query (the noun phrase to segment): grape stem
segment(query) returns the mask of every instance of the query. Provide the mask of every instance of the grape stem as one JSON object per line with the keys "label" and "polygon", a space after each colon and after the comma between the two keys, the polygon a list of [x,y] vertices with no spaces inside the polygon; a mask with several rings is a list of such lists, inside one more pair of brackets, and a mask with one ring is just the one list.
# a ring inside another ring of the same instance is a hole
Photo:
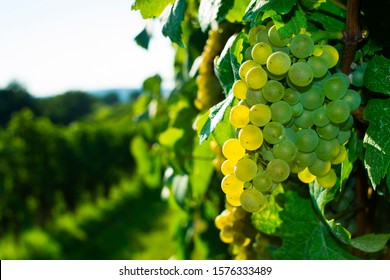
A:
{"label": "grape stem", "polygon": [[361,42],[363,38],[359,20],[360,8],[360,0],[348,0],[347,5],[346,26],[343,32],[343,40],[344,44],[343,48],[340,68],[342,72],[348,75],[351,69],[350,68],[354,58],[357,49],[357,45]]}

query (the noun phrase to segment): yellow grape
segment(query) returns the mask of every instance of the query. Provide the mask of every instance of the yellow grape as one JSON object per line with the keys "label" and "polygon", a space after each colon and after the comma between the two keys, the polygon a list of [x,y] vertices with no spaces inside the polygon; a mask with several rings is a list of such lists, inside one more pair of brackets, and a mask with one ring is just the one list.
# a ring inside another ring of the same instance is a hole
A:
{"label": "yellow grape", "polygon": [[256,90],[257,89],[261,89],[266,83],[268,79],[267,72],[261,67],[252,67],[246,74],[245,79],[248,87]]}
{"label": "yellow grape", "polygon": [[227,159],[222,163],[221,167],[221,171],[223,175],[234,174],[234,168],[237,162],[237,160]]}
{"label": "yellow grape", "polygon": [[240,130],[239,134],[239,138],[238,138],[242,146],[243,147],[247,150],[251,151],[256,150],[261,147],[261,146],[263,142],[263,134],[260,128],[254,125],[247,125]]}
{"label": "yellow grape", "polygon": [[247,87],[246,82],[240,79],[235,81],[232,87],[232,91],[235,97],[239,99],[245,99],[246,97]]}
{"label": "yellow grape", "polygon": [[298,173],[298,177],[301,182],[305,183],[309,183],[313,182],[316,178],[316,176],[311,173],[310,172],[308,168],[306,167],[305,169],[299,172]]}
{"label": "yellow grape", "polygon": [[249,115],[249,119],[251,123],[257,126],[262,127],[269,123],[271,119],[271,111],[269,106],[264,104],[254,104],[250,109]]}
{"label": "yellow grape", "polygon": [[243,105],[237,105],[233,107],[232,108],[230,112],[229,119],[230,124],[237,128],[241,128],[245,126],[249,123],[249,108]]}
{"label": "yellow grape", "polygon": [[229,175],[225,175],[221,182],[221,188],[224,193],[228,195],[237,195],[241,193],[243,189],[244,185],[244,182],[240,180],[233,174],[227,174]]}
{"label": "yellow grape", "polygon": [[238,160],[242,158],[244,156],[245,152],[245,150],[242,145],[241,145],[239,140],[235,138],[231,138],[224,142],[222,149],[222,152],[225,158],[234,160]]}

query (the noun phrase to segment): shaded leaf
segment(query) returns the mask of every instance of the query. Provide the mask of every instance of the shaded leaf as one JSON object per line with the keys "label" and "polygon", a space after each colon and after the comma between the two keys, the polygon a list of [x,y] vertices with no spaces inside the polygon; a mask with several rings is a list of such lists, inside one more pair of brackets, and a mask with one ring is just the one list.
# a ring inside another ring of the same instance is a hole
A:
{"label": "shaded leaf", "polygon": [[380,92],[390,96],[390,60],[382,56],[374,56],[369,62],[366,69],[364,73],[364,77],[363,84],[369,89],[375,92]]}
{"label": "shaded leaf", "polygon": [[351,240],[351,245],[361,250],[361,251],[370,252],[376,252],[381,250],[385,247],[387,243],[390,238],[390,234],[368,234],[363,236],[362,236]]}
{"label": "shaded leaf", "polygon": [[172,42],[177,44],[182,47],[184,46],[182,40],[182,29],[181,24],[184,18],[185,11],[186,7],[186,0],[176,0],[174,4],[167,7],[163,14],[161,18],[163,25],[162,31],[163,35],[169,37]]}
{"label": "shaded leaf", "polygon": [[183,207],[185,204],[186,199],[188,191],[189,191],[189,177],[186,173],[182,175],[177,175],[173,178],[172,185],[172,189],[174,197],[179,206]]}
{"label": "shaded leaf", "polygon": [[219,22],[223,20],[231,8],[232,8],[235,1],[233,0],[201,0],[199,5],[198,16],[200,26],[203,32],[207,30],[207,29],[214,21]]}
{"label": "shaded leaf", "polygon": [[151,36],[150,31],[149,33],[146,26],[134,39],[137,44],[141,47],[145,49],[148,49],[149,44]]}

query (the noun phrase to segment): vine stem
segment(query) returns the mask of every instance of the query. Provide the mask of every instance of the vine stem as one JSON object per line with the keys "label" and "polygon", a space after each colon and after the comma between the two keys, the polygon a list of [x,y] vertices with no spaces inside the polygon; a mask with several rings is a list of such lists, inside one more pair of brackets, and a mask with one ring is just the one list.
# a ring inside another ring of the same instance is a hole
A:
{"label": "vine stem", "polygon": [[350,73],[350,68],[354,58],[357,48],[358,43],[362,41],[362,33],[359,22],[360,6],[360,0],[348,0],[347,5],[346,26],[343,32],[343,40],[344,44],[343,48],[340,68],[343,73],[348,74]]}

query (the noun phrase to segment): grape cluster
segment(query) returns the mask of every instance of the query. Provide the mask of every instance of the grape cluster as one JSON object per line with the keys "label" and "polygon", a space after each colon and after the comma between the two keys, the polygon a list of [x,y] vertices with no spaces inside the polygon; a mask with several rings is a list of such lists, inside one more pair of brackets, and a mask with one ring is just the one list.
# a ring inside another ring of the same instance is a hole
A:
{"label": "grape cluster", "polygon": [[226,196],[226,200],[233,206],[241,206],[246,212],[255,212],[264,209],[268,201],[268,195],[291,176],[296,176],[304,183],[309,183],[315,180],[323,187],[330,188],[336,184],[337,176],[334,167],[343,162],[347,154],[345,146],[349,139],[354,120],[350,113],[359,107],[361,100],[359,93],[349,88],[350,84],[349,77],[340,72],[331,74],[330,70],[335,68],[339,58],[338,52],[332,45],[316,45],[309,34],[301,33],[289,38],[281,38],[274,25],[251,27],[248,34],[250,45],[245,51],[244,59],[239,69],[240,78],[233,83],[232,92],[239,102],[231,108],[229,122],[237,130],[237,137],[229,139],[223,144],[222,151],[226,159],[220,168],[224,176],[220,185]]}

